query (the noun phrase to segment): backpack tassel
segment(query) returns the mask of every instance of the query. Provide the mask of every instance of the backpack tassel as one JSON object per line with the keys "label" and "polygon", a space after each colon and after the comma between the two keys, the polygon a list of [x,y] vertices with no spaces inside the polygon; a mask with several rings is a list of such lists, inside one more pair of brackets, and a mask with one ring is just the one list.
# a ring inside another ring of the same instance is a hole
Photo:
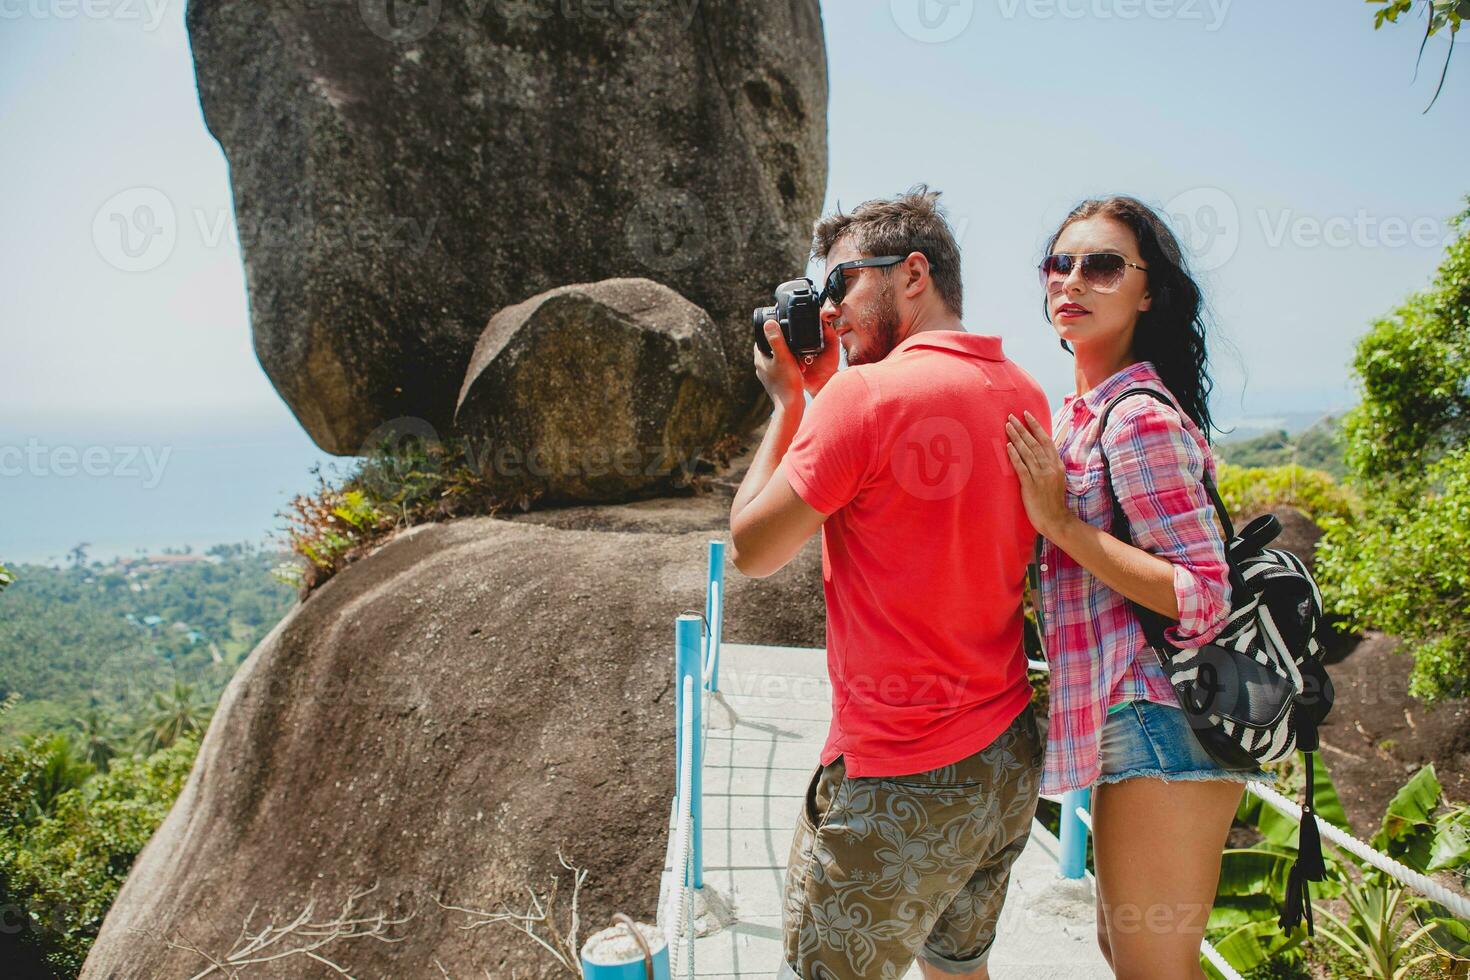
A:
{"label": "backpack tassel", "polygon": [[1305,918],[1308,936],[1314,935],[1311,899],[1308,882],[1324,880],[1326,872],[1320,834],[1316,821],[1314,806],[1314,785],[1313,752],[1303,752],[1306,763],[1306,784],[1304,789],[1298,843],[1298,855],[1288,875],[1286,896],[1279,922],[1280,927],[1290,933]]}

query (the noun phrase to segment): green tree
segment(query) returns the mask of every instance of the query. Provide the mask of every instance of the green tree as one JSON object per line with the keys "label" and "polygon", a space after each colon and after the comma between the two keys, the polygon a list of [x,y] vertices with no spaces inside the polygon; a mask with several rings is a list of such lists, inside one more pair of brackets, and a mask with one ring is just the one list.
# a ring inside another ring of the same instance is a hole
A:
{"label": "green tree", "polygon": [[1443,88],[1453,50],[1453,41],[1464,19],[1470,18],[1470,0],[1367,0],[1380,5],[1380,9],[1375,12],[1374,29],[1379,29],[1386,23],[1397,23],[1399,16],[1417,8],[1424,11],[1426,19],[1425,33],[1421,42],[1416,63],[1416,75],[1430,37],[1442,31],[1447,31],[1452,42],[1440,70],[1440,75],[1436,89],[1425,112],[1433,106]]}
{"label": "green tree", "polygon": [[1469,209],[1454,221],[1459,232],[1429,289],[1412,296],[1392,314],[1378,321],[1358,345],[1352,367],[1362,390],[1362,402],[1347,415],[1344,426],[1350,480],[1364,505],[1359,521],[1330,521],[1318,550],[1318,568],[1330,606],[1356,629],[1376,628],[1401,637],[1415,661],[1410,693],[1427,700],[1464,694],[1470,674],[1470,213]]}
{"label": "green tree", "polygon": [[53,812],[57,802],[64,793],[80,787],[95,770],[93,766],[78,753],[70,738],[61,732],[49,735],[30,737],[22,741],[26,749],[38,764],[32,769],[28,783],[29,797],[23,818],[30,820],[39,819]]}
{"label": "green tree", "polygon": [[166,747],[187,736],[197,737],[203,734],[211,709],[197,700],[194,687],[176,680],[169,691],[154,693],[154,708],[139,738],[144,751],[150,754]]}
{"label": "green tree", "polygon": [[112,768],[59,795],[50,814],[26,820],[20,812],[34,771],[44,763],[35,747],[19,747],[0,755],[0,900],[7,908],[6,930],[0,930],[0,952],[9,968],[13,958],[39,953],[58,976],[76,976],[107,911],[139,852],[160,824],[182,788],[197,751],[197,741],[187,737],[146,758],[130,757],[115,759]]}
{"label": "green tree", "polygon": [[118,752],[116,734],[111,720],[96,707],[91,707],[75,721],[80,731],[81,750],[83,757],[100,771],[106,771],[111,760]]}

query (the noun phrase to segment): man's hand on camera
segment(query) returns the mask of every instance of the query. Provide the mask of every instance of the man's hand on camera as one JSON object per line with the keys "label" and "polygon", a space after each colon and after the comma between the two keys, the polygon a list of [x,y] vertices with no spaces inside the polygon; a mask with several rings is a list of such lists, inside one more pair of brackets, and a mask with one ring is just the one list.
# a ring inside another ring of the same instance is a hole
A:
{"label": "man's hand on camera", "polygon": [[805,390],[814,397],[839,369],[839,352],[840,342],[834,329],[830,323],[823,321],[821,325],[824,343],[824,348],[811,364],[801,365]]}
{"label": "man's hand on camera", "polygon": [[764,325],[765,334],[774,354],[767,358],[753,342],[755,368],[758,378],[778,409],[798,410],[804,407],[804,378],[802,370],[788,346],[777,321],[768,319]]}

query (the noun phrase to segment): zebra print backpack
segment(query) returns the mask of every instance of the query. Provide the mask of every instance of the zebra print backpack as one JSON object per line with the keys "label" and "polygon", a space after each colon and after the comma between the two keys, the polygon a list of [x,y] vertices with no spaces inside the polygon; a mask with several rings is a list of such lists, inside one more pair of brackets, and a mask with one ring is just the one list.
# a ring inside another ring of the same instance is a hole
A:
{"label": "zebra print backpack", "polygon": [[[1171,624],[1165,617],[1129,600],[1145,635],[1176,693],[1195,736],[1206,752],[1227,770],[1244,771],[1282,759],[1301,749],[1306,760],[1298,857],[1289,874],[1286,904],[1278,924],[1290,931],[1305,917],[1309,936],[1314,933],[1307,880],[1321,880],[1325,872],[1313,804],[1313,755],[1318,746],[1317,729],[1334,702],[1332,684],[1322,663],[1318,634],[1324,622],[1320,591],[1304,564],[1289,551],[1264,547],[1282,530],[1274,515],[1258,516],[1237,535],[1215,484],[1206,473],[1204,483],[1223,529],[1232,588],[1232,610],[1225,628],[1208,643],[1195,648],[1180,648],[1165,640],[1164,631]],[[1113,488],[1108,460],[1103,451],[1104,473],[1112,500],[1112,535],[1132,544],[1128,520]],[[1178,406],[1157,389],[1134,386],[1115,398],[1102,413],[1099,432],[1104,431],[1113,408],[1130,395],[1147,394],[1179,411]]]}

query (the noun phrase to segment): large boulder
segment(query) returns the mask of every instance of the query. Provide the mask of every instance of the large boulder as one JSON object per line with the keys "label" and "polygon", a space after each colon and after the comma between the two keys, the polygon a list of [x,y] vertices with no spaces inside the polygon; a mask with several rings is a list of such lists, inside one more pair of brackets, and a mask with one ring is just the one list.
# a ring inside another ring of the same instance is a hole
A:
{"label": "large boulder", "polygon": [[[730,497],[708,494],[619,507],[554,509],[513,519],[472,518],[412,529],[337,575],[291,611],[250,656],[224,694],[182,794],[134,866],[105,920],[82,973],[85,978],[188,977],[238,946],[243,926],[287,925],[311,903],[312,922],[331,921],[356,891],[355,916],[412,917],[384,928],[386,938],[339,939],[318,950],[359,978],[561,976],[530,941],[505,924],[464,929],[474,918],[443,907],[525,910],[528,886],[543,894],[558,873],[557,917],[567,912],[572,881],[556,854],[589,872],[578,903],[585,935],[608,924],[616,910],[652,922],[673,783],[672,653],[675,616],[702,605],[707,541],[723,531]],[[820,546],[814,538],[789,568],[766,580],[750,581],[729,568],[726,637],[735,642],[822,643]],[[298,955],[249,968],[249,976],[284,978],[336,975]],[[305,943],[300,934],[281,940],[273,951]]]}
{"label": "large boulder", "polygon": [[646,279],[619,279],[552,289],[492,316],[476,347],[459,396],[455,420],[487,485],[506,498],[533,496],[547,502],[618,500],[688,485],[697,458],[707,453],[720,432],[728,380],[716,328],[704,312],[671,290]]}
{"label": "large boulder", "polygon": [[491,314],[555,286],[618,277],[653,277],[708,311],[718,326],[729,382],[721,405],[725,427],[742,431],[757,421],[762,395],[750,367],[750,310],[805,265],[811,224],[823,201],[826,167],[826,67],[818,0],[559,2],[531,0],[393,5],[389,0],[190,0],[187,17],[204,117],[228,157],[258,358],[279,392],[319,447],[339,455],[360,452],[367,434],[387,420],[414,416],[445,432],[474,345]]}

